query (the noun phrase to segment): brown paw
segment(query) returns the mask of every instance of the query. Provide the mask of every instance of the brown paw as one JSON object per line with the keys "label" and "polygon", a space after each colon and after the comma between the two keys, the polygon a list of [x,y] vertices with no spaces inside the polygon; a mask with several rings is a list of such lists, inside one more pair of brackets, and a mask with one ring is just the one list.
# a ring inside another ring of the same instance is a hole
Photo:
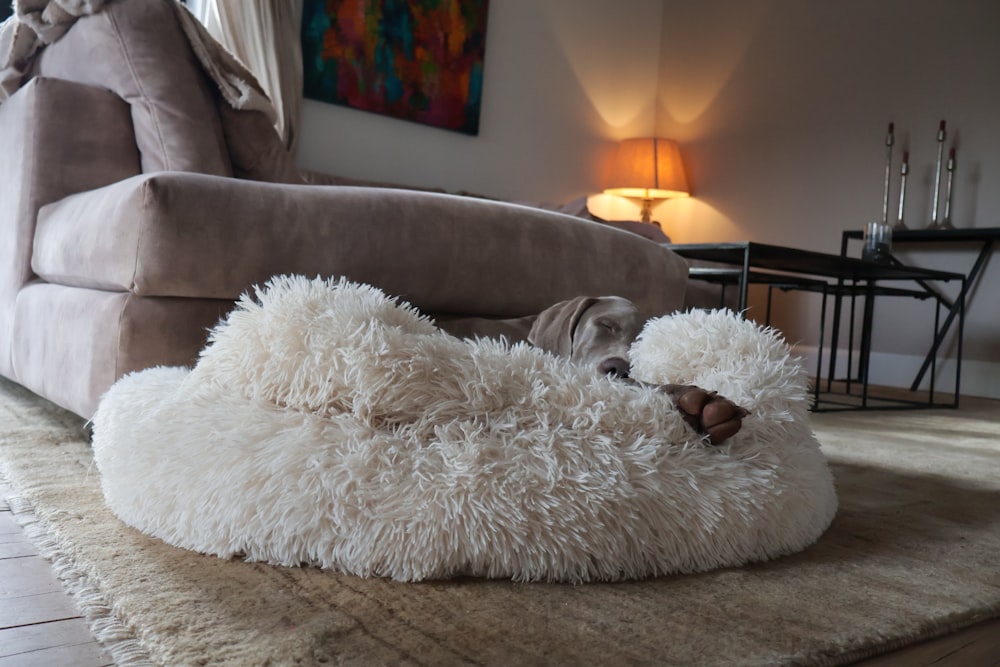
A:
{"label": "brown paw", "polygon": [[736,434],[742,426],[742,420],[749,412],[713,391],[708,391],[693,385],[681,385],[667,384],[660,386],[660,390],[670,396],[686,421],[698,432],[708,435],[711,443],[716,446]]}

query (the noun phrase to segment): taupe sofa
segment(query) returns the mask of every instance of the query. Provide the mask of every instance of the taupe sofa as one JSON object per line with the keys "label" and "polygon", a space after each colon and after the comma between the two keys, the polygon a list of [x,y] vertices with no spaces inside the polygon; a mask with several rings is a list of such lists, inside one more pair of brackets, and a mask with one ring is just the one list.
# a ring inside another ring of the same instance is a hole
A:
{"label": "taupe sofa", "polygon": [[341,276],[375,285],[436,317],[503,319],[535,314],[554,302],[580,294],[617,294],[634,300],[648,316],[674,311],[683,303],[687,272],[686,262],[660,245],[605,225],[524,206],[443,194],[359,186],[306,184],[261,112],[235,111],[222,101],[193,55],[168,0],[110,0],[102,12],[80,18],[62,38],[40,51],[21,87],[0,108],[0,373],[81,416],[91,417],[103,392],[121,375],[150,366],[191,364],[204,344],[207,331],[242,292],[278,273]]}

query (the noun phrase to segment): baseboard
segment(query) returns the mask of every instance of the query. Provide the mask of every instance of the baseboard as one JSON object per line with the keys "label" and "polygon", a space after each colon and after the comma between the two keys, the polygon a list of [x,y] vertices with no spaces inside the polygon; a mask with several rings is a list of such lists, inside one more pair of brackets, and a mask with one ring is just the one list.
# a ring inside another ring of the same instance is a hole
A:
{"label": "baseboard", "polygon": [[[873,352],[871,356],[870,373],[870,384],[908,388],[922,365],[923,357],[891,353]],[[961,395],[1000,399],[1000,363],[971,360],[963,360],[961,372]],[[954,392],[955,370],[955,360],[950,358],[938,363],[935,378],[935,391]],[[816,370],[816,346],[798,345],[792,348],[794,353],[802,358],[812,376]],[[846,374],[848,350],[839,350],[838,355],[837,377],[841,377]],[[829,353],[824,352],[823,378],[827,376]],[[920,388],[927,391],[930,375],[928,371]]]}

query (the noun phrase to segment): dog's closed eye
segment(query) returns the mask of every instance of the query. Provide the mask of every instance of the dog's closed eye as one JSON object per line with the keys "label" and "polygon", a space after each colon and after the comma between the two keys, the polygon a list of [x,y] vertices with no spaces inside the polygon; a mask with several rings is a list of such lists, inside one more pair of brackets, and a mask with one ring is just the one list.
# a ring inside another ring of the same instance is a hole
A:
{"label": "dog's closed eye", "polygon": [[600,320],[596,322],[596,325],[613,333],[618,331],[620,328],[617,323],[611,321],[605,320]]}

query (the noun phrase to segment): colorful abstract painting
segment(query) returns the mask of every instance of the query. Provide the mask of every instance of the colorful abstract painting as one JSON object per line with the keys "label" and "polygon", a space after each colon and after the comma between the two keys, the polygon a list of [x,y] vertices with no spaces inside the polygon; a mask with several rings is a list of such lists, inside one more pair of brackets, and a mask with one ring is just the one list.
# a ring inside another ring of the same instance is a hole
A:
{"label": "colorful abstract painting", "polygon": [[303,7],[302,41],[304,72],[304,93],[306,97],[474,135],[478,134],[482,89],[488,0],[305,0]]}

